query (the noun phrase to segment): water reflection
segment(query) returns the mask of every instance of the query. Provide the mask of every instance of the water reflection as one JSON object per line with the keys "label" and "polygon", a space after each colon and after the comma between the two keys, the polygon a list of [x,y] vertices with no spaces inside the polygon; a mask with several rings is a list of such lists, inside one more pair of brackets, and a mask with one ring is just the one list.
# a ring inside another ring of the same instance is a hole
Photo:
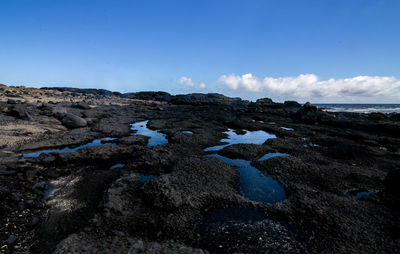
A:
{"label": "water reflection", "polygon": [[225,139],[221,139],[220,141],[227,144],[216,146],[210,147],[203,150],[206,151],[216,151],[220,150],[225,147],[235,144],[256,144],[260,145],[264,143],[267,139],[275,138],[277,137],[273,134],[268,133],[264,131],[258,130],[260,131],[249,131],[245,130],[245,134],[241,135],[236,134],[232,129],[227,130],[229,131],[223,132],[229,136]]}
{"label": "water reflection", "polygon": [[153,146],[167,144],[168,140],[166,139],[166,135],[157,131],[151,130],[147,128],[148,119],[147,121],[138,122],[131,124],[131,130],[135,130],[137,131],[135,134],[146,136],[151,138],[148,141],[148,146]]}
{"label": "water reflection", "polygon": [[91,146],[98,146],[102,145],[104,146],[114,144],[112,143],[103,143],[103,142],[115,140],[115,138],[101,138],[103,139],[99,139],[93,140],[93,141],[83,145],[75,147],[66,147],[62,149],[58,149],[44,150],[31,153],[25,153],[22,155],[24,159],[25,158],[38,157],[39,155],[43,153],[46,154],[53,153],[57,153],[74,152],[80,149]]}
{"label": "water reflection", "polygon": [[207,156],[217,158],[230,165],[237,167],[240,174],[241,180],[241,184],[240,186],[245,197],[251,200],[258,202],[276,203],[286,198],[285,192],[283,187],[275,180],[270,177],[265,175],[255,167],[251,166],[251,162],[246,160],[240,159],[230,159],[226,157],[216,154],[207,155]]}

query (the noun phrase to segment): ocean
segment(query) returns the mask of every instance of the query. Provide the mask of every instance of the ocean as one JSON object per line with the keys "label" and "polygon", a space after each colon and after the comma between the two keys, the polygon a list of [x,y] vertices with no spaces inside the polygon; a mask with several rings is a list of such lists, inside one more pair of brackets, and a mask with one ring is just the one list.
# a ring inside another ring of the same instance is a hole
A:
{"label": "ocean", "polygon": [[400,104],[313,104],[316,106],[320,108],[324,108],[324,110],[332,112],[346,112],[367,113],[371,113],[375,112],[384,113],[400,113]]}

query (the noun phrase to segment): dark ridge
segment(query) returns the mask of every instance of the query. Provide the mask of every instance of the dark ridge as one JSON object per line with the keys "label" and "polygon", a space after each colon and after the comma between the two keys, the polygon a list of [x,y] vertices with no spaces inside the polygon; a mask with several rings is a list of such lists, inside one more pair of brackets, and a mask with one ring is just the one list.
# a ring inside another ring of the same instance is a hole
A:
{"label": "dark ridge", "polygon": [[121,97],[126,98],[135,99],[148,100],[163,101],[168,102],[170,101],[172,96],[169,93],[161,91],[154,92],[152,91],[142,91],[144,92],[129,93],[125,93],[121,95]]}
{"label": "dark ridge", "polygon": [[62,92],[70,92],[74,93],[91,94],[107,96],[121,96],[121,93],[119,92],[112,92],[108,90],[104,89],[96,89],[92,88],[84,89],[68,87],[43,87],[39,89],[48,90],[56,90]]}
{"label": "dark ridge", "polygon": [[171,100],[172,103],[177,104],[198,105],[209,105],[230,104],[248,104],[248,101],[242,100],[243,99],[237,97],[235,98],[227,97],[221,94],[215,93],[202,94],[200,93],[191,93],[193,94],[179,95],[174,96]]}

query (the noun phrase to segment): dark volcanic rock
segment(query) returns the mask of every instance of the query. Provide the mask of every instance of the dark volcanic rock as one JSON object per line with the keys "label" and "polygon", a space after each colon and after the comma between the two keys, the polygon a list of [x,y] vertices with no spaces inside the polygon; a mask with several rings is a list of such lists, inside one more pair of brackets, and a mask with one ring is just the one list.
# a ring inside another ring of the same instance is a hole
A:
{"label": "dark volcanic rock", "polygon": [[118,175],[115,171],[91,171],[77,177],[63,177],[56,182],[59,189],[56,196],[52,197],[48,202],[50,208],[47,220],[43,222],[38,230],[38,234],[40,240],[33,249],[35,253],[47,253],[51,251],[57,243],[72,233],[78,232],[88,225],[89,220],[93,216],[102,197],[103,191],[107,188],[108,184],[114,180]]}
{"label": "dark volcanic rock", "polygon": [[399,185],[400,179],[400,170],[391,170],[387,175],[385,181],[385,191],[391,201],[392,204],[395,205],[396,209],[400,210],[400,183]]}
{"label": "dark volcanic rock", "polygon": [[217,153],[221,155],[229,158],[236,159],[236,158],[248,160],[253,160],[262,156],[267,153],[274,152],[276,151],[270,147],[266,146],[261,146],[253,144],[236,144],[226,147]]}
{"label": "dark volcanic rock", "polygon": [[7,243],[11,245],[12,244],[17,240],[17,237],[13,235],[12,235],[7,239]]}
{"label": "dark volcanic rock", "polygon": [[298,110],[294,116],[295,119],[299,121],[304,123],[313,124],[313,123],[325,120],[332,118],[329,114],[319,109],[315,106],[308,102],[307,102]]}
{"label": "dark volcanic rock", "polygon": [[[162,92],[147,92],[122,95],[103,90],[66,88],[46,89],[0,86],[0,226],[0,252],[50,253],[56,248],[56,253],[71,252],[130,253],[187,253],[208,251],[215,253],[400,253],[400,223],[398,179],[400,164],[400,129],[398,114],[364,114],[322,111],[308,103],[302,107],[297,102],[275,103],[268,99],[250,102],[217,94],[194,94],[173,96]],[[217,153],[230,158],[241,158],[251,161],[251,165],[275,180],[285,189],[287,199],[273,204],[252,202],[242,196],[238,170],[215,158],[208,158],[204,148],[219,145],[228,127],[243,135],[247,131],[263,130],[277,136],[260,145],[239,144],[226,147]],[[131,123],[149,120],[147,127],[167,135],[168,144],[147,147],[148,138],[131,131]],[[77,147],[105,137],[117,138],[110,143],[87,147],[71,152],[42,154],[38,157],[23,157],[26,153]],[[61,124],[61,120],[72,115],[70,122],[78,121],[77,128],[69,129]],[[261,156],[270,152],[291,154],[285,157],[276,157],[258,161]],[[7,104],[8,99],[22,101],[16,104]],[[79,102],[86,102],[90,109],[86,105],[77,107]],[[6,242],[12,234],[16,238]],[[280,127],[289,127],[294,130],[285,130]]]}
{"label": "dark volcanic rock", "polygon": [[8,99],[7,102],[9,104],[17,104],[17,101],[13,99]]}
{"label": "dark volcanic rock", "polygon": [[[209,199],[216,200],[234,200],[238,197],[235,188],[238,182],[238,173],[217,160],[212,158],[208,159],[198,158],[190,158],[179,161],[175,168],[173,173],[163,176],[148,184],[144,191],[146,198],[152,201],[153,205],[160,208],[173,209],[182,206],[187,205],[198,208],[208,205]],[[217,163],[217,167],[213,166]],[[174,184],[169,183],[174,182]]]}
{"label": "dark volcanic rock", "polygon": [[308,253],[307,244],[301,235],[289,226],[272,219],[261,213],[250,209],[227,209],[210,211],[205,215],[201,224],[197,229],[197,233],[199,237],[197,244],[213,253]]}
{"label": "dark volcanic rock", "polygon": [[284,105],[286,108],[291,108],[296,109],[297,107],[297,109],[301,108],[301,104],[295,101],[286,101],[285,100]]}
{"label": "dark volcanic rock", "polygon": [[163,92],[139,92],[135,93],[126,93],[122,95],[122,97],[134,99],[147,100],[161,101],[168,102],[171,100],[171,96],[169,93]]}
{"label": "dark volcanic rock", "polygon": [[15,105],[11,107],[10,107],[7,112],[7,115],[19,118],[19,119],[28,120],[33,120],[32,116],[28,113],[28,111],[26,107],[22,105]]}
{"label": "dark volcanic rock", "polygon": [[113,92],[103,89],[82,89],[66,87],[43,87],[39,89],[48,90],[56,90],[62,92],[66,91],[69,92],[87,94],[101,95],[106,96],[118,95],[121,94],[117,92]]}
{"label": "dark volcanic rock", "polygon": [[68,111],[66,107],[58,106],[53,107],[48,105],[44,105],[41,109],[44,113],[44,114],[49,116],[53,116],[58,119],[61,120],[66,115]]}
{"label": "dark volcanic rock", "polygon": [[10,170],[6,170],[0,169],[0,175],[12,175],[16,173],[16,171]]}
{"label": "dark volcanic rock", "polygon": [[269,105],[271,105],[275,103],[271,100],[273,99],[267,98],[260,98],[262,99],[257,99],[256,104]]}
{"label": "dark volcanic rock", "polygon": [[84,127],[87,125],[87,121],[84,119],[75,115],[68,113],[64,115],[61,121],[63,125],[71,129]]}
{"label": "dark volcanic rock", "polygon": [[158,239],[173,237],[181,239],[185,239],[193,235],[193,228],[198,220],[202,210],[236,203],[241,199],[236,188],[239,181],[239,176],[236,170],[214,158],[187,158],[182,160],[173,168],[171,173],[162,175],[148,182],[139,183],[140,176],[136,174],[129,174],[116,181],[108,191],[104,204],[107,221],[111,228],[120,225],[133,234]]}
{"label": "dark volcanic rock", "polygon": [[85,102],[82,101],[78,102],[75,106],[76,108],[83,109],[88,109],[92,108]]}
{"label": "dark volcanic rock", "polygon": [[392,119],[394,121],[400,121],[400,113],[394,113],[390,115],[390,119]]}
{"label": "dark volcanic rock", "polygon": [[58,244],[53,254],[72,253],[80,253],[84,252],[97,253],[134,253],[169,254],[207,254],[208,252],[200,249],[196,249],[174,242],[164,242],[162,243],[146,241],[141,239],[118,235],[111,236],[99,235],[93,235],[82,232],[78,234],[73,234]]}
{"label": "dark volcanic rock", "polygon": [[171,102],[175,104],[201,105],[213,105],[228,104],[239,105],[245,103],[239,98],[230,98],[220,94],[212,93],[206,94],[192,93],[194,94],[181,95],[177,95],[172,98]]}

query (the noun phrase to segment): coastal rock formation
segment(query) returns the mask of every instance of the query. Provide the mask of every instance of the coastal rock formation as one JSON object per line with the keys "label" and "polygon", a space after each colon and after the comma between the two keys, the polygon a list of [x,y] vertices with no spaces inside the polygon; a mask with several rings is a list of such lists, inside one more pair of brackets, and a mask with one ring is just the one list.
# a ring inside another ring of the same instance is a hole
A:
{"label": "coastal rock formation", "polygon": [[[390,253],[400,253],[398,170],[400,166],[400,123],[396,114],[365,114],[330,112],[324,111],[308,103],[301,105],[295,102],[276,103],[267,98],[252,102],[216,94],[171,95],[164,92],[145,92],[124,94],[98,89],[8,87],[0,84],[0,253],[28,252],[33,253],[103,252],[128,253]],[[242,178],[236,168],[216,158],[207,158],[210,154],[248,161],[254,167],[284,188],[286,199],[276,203],[255,202],[246,198],[241,189]],[[239,137],[251,131],[265,131],[275,136],[258,144],[234,144],[217,151],[205,151],[206,148],[222,145],[229,128]],[[149,146],[149,133],[141,135],[130,124],[147,121],[146,128],[164,134],[168,144]],[[285,153],[286,155],[259,160],[270,153]]]}

